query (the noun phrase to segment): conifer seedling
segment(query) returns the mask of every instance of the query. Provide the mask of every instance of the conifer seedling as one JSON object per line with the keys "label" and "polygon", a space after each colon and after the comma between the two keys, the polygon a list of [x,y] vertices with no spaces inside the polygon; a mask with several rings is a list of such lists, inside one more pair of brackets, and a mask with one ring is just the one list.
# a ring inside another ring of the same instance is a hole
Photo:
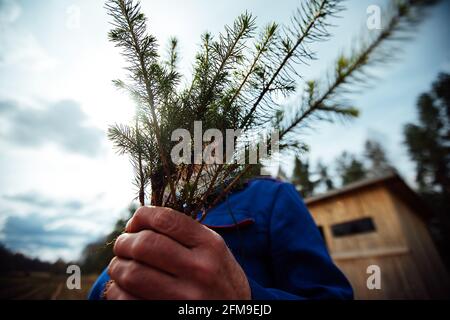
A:
{"label": "conifer seedling", "polygon": [[[306,147],[302,140],[302,134],[317,122],[355,118],[359,111],[348,101],[349,93],[367,90],[373,79],[368,72],[373,65],[390,62],[394,57],[399,39],[411,34],[410,30],[420,22],[428,5],[434,2],[413,0],[393,1],[384,12],[380,30],[367,30],[349,50],[336,49],[336,61],[322,78],[315,80],[305,80],[301,73],[313,63],[321,63],[312,48],[315,43],[328,40],[334,23],[345,8],[341,0],[304,0],[293,14],[289,24],[270,23],[262,28],[257,27],[256,18],[249,12],[243,13],[221,33],[215,36],[209,33],[203,34],[193,66],[193,75],[183,78],[178,69],[179,55],[177,38],[170,39],[167,54],[161,54],[158,40],[149,32],[147,20],[137,0],[108,0],[105,6],[113,24],[108,38],[119,48],[127,63],[128,79],[114,81],[115,85],[130,93],[138,106],[133,124],[116,124],[111,126],[108,133],[119,153],[128,155],[135,170],[135,183],[137,187],[137,198],[142,206],[148,198],[152,205],[170,207],[196,218],[201,211],[203,220],[209,209],[220,202],[260,167],[247,161],[195,162],[194,156],[184,157],[184,161],[175,163],[171,156],[173,149],[180,141],[173,139],[173,133],[178,129],[186,130],[191,138],[195,136],[195,123],[201,123],[203,131],[214,129],[225,137],[229,129],[242,134],[222,144],[229,146],[234,144],[231,160],[239,160],[246,151],[271,144],[274,131],[278,134],[277,149],[280,154],[304,151]],[[218,149],[208,149],[208,145],[217,141],[211,135],[211,140],[199,147],[217,159]],[[270,160],[276,153],[269,149],[268,155],[258,160]],[[189,148],[195,152],[195,142],[190,140]],[[295,103],[286,103],[288,98],[297,97]]]}

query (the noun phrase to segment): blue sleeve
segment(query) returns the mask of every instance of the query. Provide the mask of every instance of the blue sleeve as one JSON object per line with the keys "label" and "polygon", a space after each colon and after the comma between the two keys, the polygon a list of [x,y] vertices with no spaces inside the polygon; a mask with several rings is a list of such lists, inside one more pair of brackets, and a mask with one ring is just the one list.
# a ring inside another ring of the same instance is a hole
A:
{"label": "blue sleeve", "polygon": [[353,299],[353,292],[351,286],[346,278],[333,262],[328,253],[321,235],[314,221],[295,188],[290,184],[282,184],[277,191],[270,220],[270,254],[272,267],[276,288],[265,288],[249,278],[249,280],[253,300],[286,299]]}
{"label": "blue sleeve", "polygon": [[[272,272],[276,289],[264,287],[252,279],[248,278],[253,300],[266,300],[281,299],[285,300],[304,299],[353,299],[353,291],[348,281],[342,273],[334,264],[328,253],[322,238],[311,216],[295,188],[289,184],[282,184],[278,189],[271,212],[269,238],[270,238],[269,253]],[[109,277],[105,269],[94,284],[89,294],[89,300],[99,300]]]}
{"label": "blue sleeve", "polygon": [[110,279],[109,275],[107,273],[107,269],[105,268],[104,270],[97,279],[93,285],[89,293],[88,298],[90,300],[101,300],[102,298],[102,294],[104,290],[106,284]]}

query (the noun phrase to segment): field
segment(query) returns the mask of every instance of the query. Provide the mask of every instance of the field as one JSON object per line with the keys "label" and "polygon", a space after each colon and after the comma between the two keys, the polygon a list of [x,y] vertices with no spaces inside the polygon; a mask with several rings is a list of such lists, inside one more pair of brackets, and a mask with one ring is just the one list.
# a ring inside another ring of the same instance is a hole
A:
{"label": "field", "polygon": [[0,300],[82,300],[86,299],[90,288],[96,278],[96,275],[83,276],[81,277],[81,290],[69,290],[66,286],[66,279],[68,278],[63,275],[55,275],[47,273],[33,273],[29,275],[0,276]]}

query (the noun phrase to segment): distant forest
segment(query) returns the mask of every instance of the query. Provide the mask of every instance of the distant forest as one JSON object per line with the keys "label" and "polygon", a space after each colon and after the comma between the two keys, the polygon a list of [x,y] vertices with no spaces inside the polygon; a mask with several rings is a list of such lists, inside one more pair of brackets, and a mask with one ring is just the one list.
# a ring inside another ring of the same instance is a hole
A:
{"label": "distant forest", "polygon": [[2,244],[0,244],[0,274],[22,273],[26,275],[27,274],[33,272],[42,272],[58,274],[62,274],[66,272],[66,264],[63,260],[58,260],[54,263],[46,262],[36,258],[32,258],[28,257],[21,253],[15,253],[7,248]]}

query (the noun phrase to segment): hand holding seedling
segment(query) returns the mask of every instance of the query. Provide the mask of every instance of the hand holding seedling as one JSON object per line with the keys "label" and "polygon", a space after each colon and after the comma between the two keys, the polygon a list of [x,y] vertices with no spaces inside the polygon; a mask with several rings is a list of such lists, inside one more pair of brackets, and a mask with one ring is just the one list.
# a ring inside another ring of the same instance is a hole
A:
{"label": "hand holding seedling", "polygon": [[128,223],[125,232],[118,238],[114,247],[115,256],[108,267],[108,273],[113,281],[107,288],[105,293],[106,299],[187,299],[191,300],[204,299],[251,299],[248,281],[243,271],[226,245],[221,236],[187,216],[172,209],[160,207],[140,207]]}

